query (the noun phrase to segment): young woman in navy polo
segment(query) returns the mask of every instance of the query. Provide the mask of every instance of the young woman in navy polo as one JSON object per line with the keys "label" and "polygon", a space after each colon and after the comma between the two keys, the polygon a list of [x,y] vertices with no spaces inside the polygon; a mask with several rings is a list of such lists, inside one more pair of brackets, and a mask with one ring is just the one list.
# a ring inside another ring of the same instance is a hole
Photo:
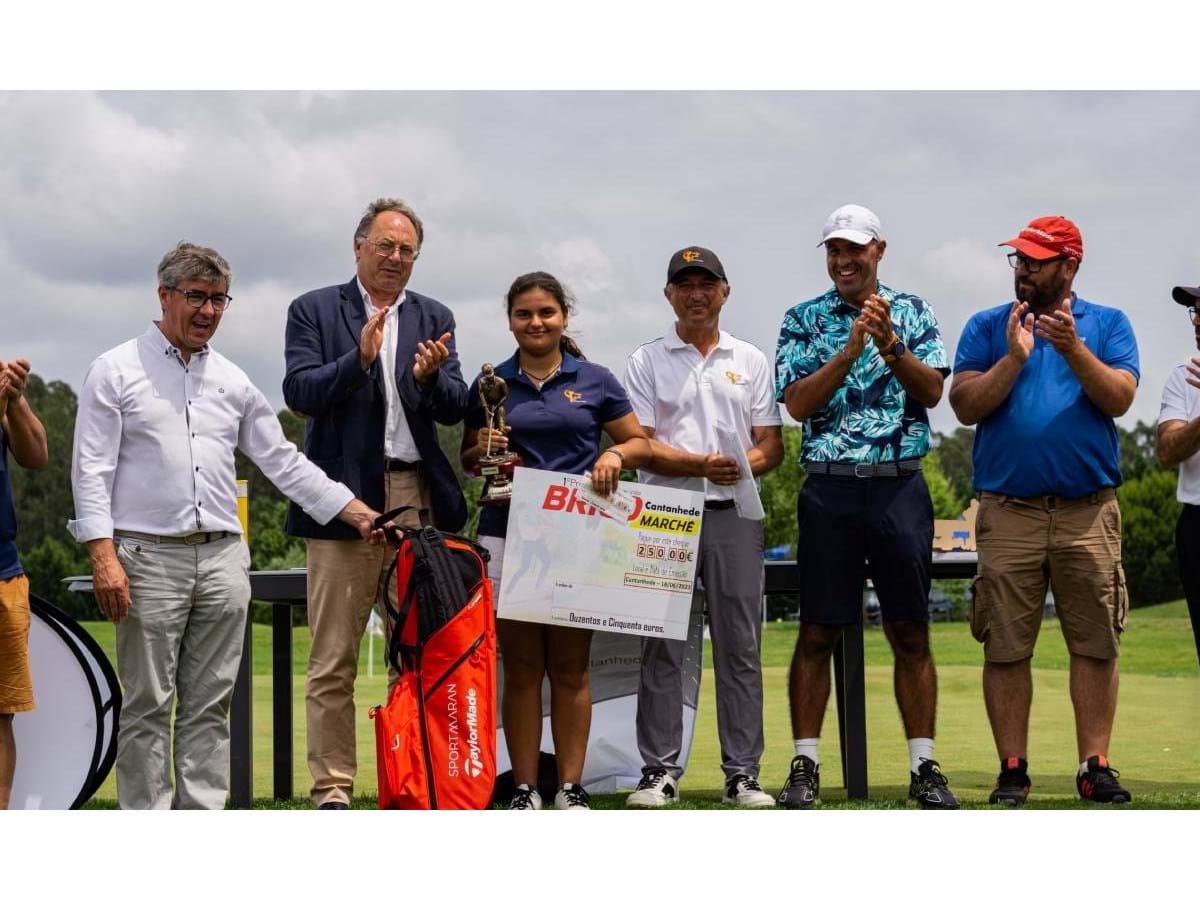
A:
{"label": "young woman in navy polo", "polygon": [[[510,449],[520,454],[524,466],[573,474],[591,473],[593,488],[606,495],[614,491],[622,468],[636,468],[650,459],[650,448],[622,386],[607,368],[585,361],[575,342],[564,334],[572,304],[560,281],[545,272],[534,272],[516,278],[507,295],[508,323],[519,347],[516,353],[494,369],[509,385],[504,407],[508,425],[505,434],[487,429],[476,378],[471,388],[462,448],[462,466],[470,472],[490,442],[492,452]],[[585,629],[498,619],[497,632],[504,665],[502,719],[516,787],[510,809],[539,809],[542,803],[536,788],[542,725],[541,681],[548,674],[551,688],[551,721],[560,786],[554,801],[556,809],[588,809],[588,796],[580,784],[591,719],[588,668],[592,631]],[[480,542],[492,552],[488,575],[499,585],[509,507],[495,504],[482,508],[478,531]],[[602,454],[599,447],[602,428],[615,444]]]}

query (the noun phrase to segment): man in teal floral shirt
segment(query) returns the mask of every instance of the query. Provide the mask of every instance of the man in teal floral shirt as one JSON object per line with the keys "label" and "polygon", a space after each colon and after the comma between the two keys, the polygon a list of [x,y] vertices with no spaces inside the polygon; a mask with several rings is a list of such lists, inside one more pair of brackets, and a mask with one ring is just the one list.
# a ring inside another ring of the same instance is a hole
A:
{"label": "man in teal floral shirt", "polygon": [[795,755],[778,802],[787,808],[810,808],[819,800],[819,737],[830,689],[830,658],[842,627],[860,622],[867,565],[880,603],[883,628],[894,652],[896,696],[908,740],[911,796],[922,808],[953,809],[959,805],[932,754],[936,707],[936,674],[929,646],[928,602],[933,525],[931,500],[920,469],[930,438],[927,410],[940,402],[948,361],[933,310],[921,297],[893,290],[878,281],[877,270],[886,248],[877,215],[862,206],[846,205],[831,213],[821,236],[832,286],[825,294],[794,306],[784,317],[777,350],[776,397],[803,426],[801,461],[808,475],[798,501],[798,555],[801,625],[790,671],[789,692]]}

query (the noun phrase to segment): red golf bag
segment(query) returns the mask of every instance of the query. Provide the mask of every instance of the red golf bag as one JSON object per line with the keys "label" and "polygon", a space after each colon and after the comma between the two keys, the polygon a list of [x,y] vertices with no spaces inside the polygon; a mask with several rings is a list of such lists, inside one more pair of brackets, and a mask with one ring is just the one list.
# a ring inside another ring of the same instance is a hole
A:
{"label": "red golf bag", "polygon": [[375,524],[386,528],[389,540],[396,548],[395,566],[397,610],[385,601],[392,628],[388,646],[388,660],[401,674],[385,705],[374,707],[369,714],[375,721],[380,809],[485,809],[489,805],[496,775],[496,647],[492,585],[486,574],[488,551],[466,538],[438,531],[429,524],[415,530],[382,525],[401,512],[403,508],[384,513]]}

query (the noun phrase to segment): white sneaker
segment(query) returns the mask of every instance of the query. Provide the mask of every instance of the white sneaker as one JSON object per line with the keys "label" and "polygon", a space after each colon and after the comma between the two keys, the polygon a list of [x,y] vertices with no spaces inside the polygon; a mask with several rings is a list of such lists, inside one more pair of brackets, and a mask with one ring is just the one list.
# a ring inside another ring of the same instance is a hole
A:
{"label": "white sneaker", "polygon": [[516,786],[508,810],[540,810],[544,807],[540,794],[533,788],[523,783]]}
{"label": "white sneaker", "polygon": [[727,783],[723,797],[723,803],[746,808],[758,808],[773,807],[775,803],[774,799],[762,789],[760,785],[755,779],[745,775],[737,775]]}
{"label": "white sneaker", "polygon": [[627,796],[625,804],[627,808],[659,808],[677,802],[678,798],[677,781],[664,769],[653,769],[642,777],[634,791]]}
{"label": "white sneaker", "polygon": [[579,784],[563,783],[559,787],[554,800],[554,809],[559,810],[590,810],[590,796]]}

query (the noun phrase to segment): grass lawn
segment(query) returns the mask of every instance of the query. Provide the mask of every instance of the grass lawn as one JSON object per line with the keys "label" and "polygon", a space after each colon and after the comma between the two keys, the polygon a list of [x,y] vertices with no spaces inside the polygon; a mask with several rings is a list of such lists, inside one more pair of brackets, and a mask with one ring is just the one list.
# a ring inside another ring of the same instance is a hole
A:
{"label": "grass lawn", "polygon": [[[1132,611],[1123,644],[1120,697],[1110,755],[1134,797],[1133,808],[1200,808],[1200,674],[1184,602]],[[938,756],[954,790],[967,806],[985,806],[998,765],[980,689],[981,647],[971,638],[966,623],[934,623],[933,644],[939,674]],[[821,747],[823,806],[839,808],[904,808],[908,782],[907,750],[892,693],[890,652],[880,628],[869,629],[866,636],[869,802],[846,802],[839,765],[835,704],[831,702]],[[1074,783],[1076,764],[1073,718],[1068,693],[1066,651],[1056,620],[1046,621],[1034,661],[1034,697],[1030,730],[1031,808],[1079,808]],[[307,808],[308,772],[305,759],[303,678],[310,636],[304,627],[294,630],[294,763],[296,800],[288,805],[271,800],[270,628],[254,627],[254,741],[256,805],[271,808]],[[792,753],[786,686],[796,624],[772,622],[766,629],[763,646],[766,744],[760,781],[772,793],[782,785]],[[679,808],[717,808],[722,784],[711,673],[703,679],[696,737]],[[368,679],[364,639],[358,687],[359,774],[355,807],[373,808],[375,789],[373,726],[365,711],[383,699],[386,679],[377,642],[374,676]],[[112,774],[88,806],[111,809],[115,804],[115,778]],[[114,628],[105,622],[86,626],[113,659]],[[596,797],[595,807],[619,808],[623,797]]]}

